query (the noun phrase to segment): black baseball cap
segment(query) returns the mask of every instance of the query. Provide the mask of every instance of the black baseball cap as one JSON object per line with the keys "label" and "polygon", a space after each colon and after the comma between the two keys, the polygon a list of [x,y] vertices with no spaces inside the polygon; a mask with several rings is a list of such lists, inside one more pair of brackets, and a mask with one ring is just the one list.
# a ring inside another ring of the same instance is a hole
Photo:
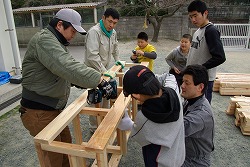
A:
{"label": "black baseball cap", "polygon": [[159,93],[159,91],[160,87],[161,87],[159,82],[152,71],[148,68],[146,66],[140,65],[135,65],[137,66],[132,66],[125,74],[123,80],[123,92],[125,97],[129,96],[131,94],[138,94],[151,95],[155,95]]}

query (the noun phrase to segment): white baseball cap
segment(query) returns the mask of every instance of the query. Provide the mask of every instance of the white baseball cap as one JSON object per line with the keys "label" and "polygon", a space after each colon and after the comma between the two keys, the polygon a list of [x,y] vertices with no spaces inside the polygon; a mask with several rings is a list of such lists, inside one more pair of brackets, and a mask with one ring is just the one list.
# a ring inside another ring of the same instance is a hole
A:
{"label": "white baseball cap", "polygon": [[69,22],[75,29],[75,30],[84,35],[86,34],[86,32],[81,26],[81,22],[82,22],[80,14],[76,11],[72,9],[66,8],[64,9],[62,9],[57,12],[55,18],[57,18],[61,20]]}

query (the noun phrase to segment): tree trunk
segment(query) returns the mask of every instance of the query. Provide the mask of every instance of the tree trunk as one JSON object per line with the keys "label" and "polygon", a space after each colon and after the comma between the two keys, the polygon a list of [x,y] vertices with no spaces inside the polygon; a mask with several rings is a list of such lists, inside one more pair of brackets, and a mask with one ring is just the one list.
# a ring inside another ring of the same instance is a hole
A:
{"label": "tree trunk", "polygon": [[150,41],[154,42],[158,42],[158,38],[160,29],[162,23],[162,19],[158,19],[160,20],[156,20],[155,24],[153,24],[154,31],[152,40]]}

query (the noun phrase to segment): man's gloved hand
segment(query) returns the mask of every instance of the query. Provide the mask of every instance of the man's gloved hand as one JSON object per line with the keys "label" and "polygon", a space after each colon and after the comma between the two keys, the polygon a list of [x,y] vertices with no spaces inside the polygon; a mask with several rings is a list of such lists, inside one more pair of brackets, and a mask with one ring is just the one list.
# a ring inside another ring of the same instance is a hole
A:
{"label": "man's gloved hand", "polygon": [[104,71],[103,75],[109,77],[111,78],[109,79],[113,79],[116,75],[116,73],[112,71],[109,70],[105,72]]}
{"label": "man's gloved hand", "polygon": [[118,66],[119,65],[121,65],[122,69],[125,67],[125,61],[121,61],[119,60],[114,63]]}
{"label": "man's gloved hand", "polygon": [[90,104],[96,104],[101,102],[102,100],[102,94],[100,90],[98,89],[90,89],[92,90],[88,90],[87,103]]}
{"label": "man's gloved hand", "polygon": [[131,119],[128,114],[128,110],[126,108],[124,116],[120,122],[120,124],[118,126],[119,129],[122,130],[131,130],[134,124],[134,123]]}
{"label": "man's gloved hand", "polygon": [[110,79],[110,81],[109,82],[113,89],[112,93],[111,94],[110,99],[116,99],[117,97],[117,83],[115,79]]}
{"label": "man's gloved hand", "polygon": [[105,98],[107,98],[107,100],[110,99],[111,95],[113,91],[113,88],[111,84],[105,80],[103,79],[99,85],[98,86],[99,90],[102,92],[102,96]]}

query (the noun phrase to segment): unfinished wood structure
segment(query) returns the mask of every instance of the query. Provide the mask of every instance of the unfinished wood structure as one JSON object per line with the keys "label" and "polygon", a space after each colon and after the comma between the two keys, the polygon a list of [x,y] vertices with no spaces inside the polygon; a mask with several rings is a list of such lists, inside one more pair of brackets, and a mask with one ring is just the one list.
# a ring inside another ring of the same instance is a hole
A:
{"label": "unfinished wood structure", "polygon": [[[134,119],[137,112],[137,101],[131,98],[130,96],[125,98],[122,92],[122,81],[123,73],[120,65],[118,66],[113,66],[110,70],[116,73],[116,78],[117,76],[119,81],[118,92],[118,97],[109,109],[101,108],[87,107],[87,90],[72,103],[59,115],[38,134],[34,137],[34,141],[40,164],[41,167],[45,167],[44,160],[44,152],[49,151],[65,154],[67,154],[69,158],[71,167],[86,167],[86,159],[94,159],[92,166],[105,167],[114,167],[118,166],[120,159],[127,151],[127,142],[130,132],[128,131],[122,131],[117,128],[126,108],[128,107],[130,116]],[[98,127],[87,143],[83,141],[82,131],[80,125],[80,114],[91,115],[97,116]],[[54,140],[67,125],[72,122],[73,126],[73,136],[75,139],[75,143],[67,143],[55,141]],[[125,67],[136,65],[132,63],[126,63]],[[148,63],[140,63],[148,67]],[[111,158],[108,158],[107,154],[111,154]],[[106,79],[109,80],[108,76]]]}
{"label": "unfinished wood structure", "polygon": [[240,127],[241,131],[243,135],[250,135],[250,97],[240,96],[233,96],[235,97],[231,97],[230,100],[228,108],[226,111],[227,114],[230,115],[234,115],[235,117],[235,125],[239,127]]}
{"label": "unfinished wood structure", "polygon": [[250,74],[244,73],[217,73],[216,76],[213,87],[213,91],[220,91],[218,92],[222,95],[243,95],[247,96],[250,95]]}

